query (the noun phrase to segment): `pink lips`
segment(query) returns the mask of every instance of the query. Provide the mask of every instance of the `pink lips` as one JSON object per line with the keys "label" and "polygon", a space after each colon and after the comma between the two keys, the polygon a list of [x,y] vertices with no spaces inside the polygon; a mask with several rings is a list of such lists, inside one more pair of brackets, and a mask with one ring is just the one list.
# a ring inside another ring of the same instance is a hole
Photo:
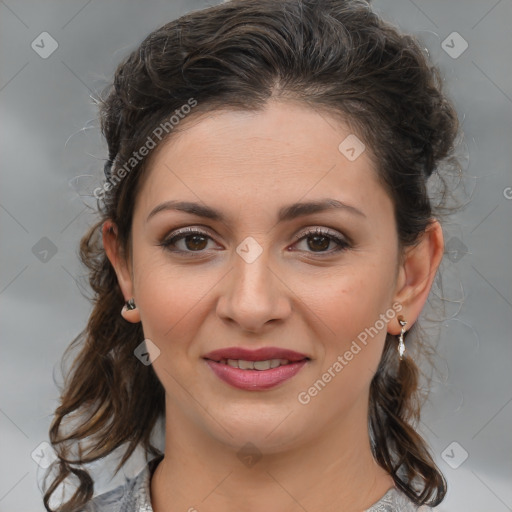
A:
{"label": "pink lips", "polygon": [[[240,389],[255,391],[269,389],[289,379],[298,373],[309,360],[308,356],[290,350],[271,347],[266,347],[255,350],[250,350],[239,347],[231,347],[231,348],[215,350],[203,356],[209,366],[216,375],[225,382]],[[230,359],[252,361],[259,361],[277,359],[288,359],[289,364],[265,370],[256,370],[235,368],[220,361]]]}

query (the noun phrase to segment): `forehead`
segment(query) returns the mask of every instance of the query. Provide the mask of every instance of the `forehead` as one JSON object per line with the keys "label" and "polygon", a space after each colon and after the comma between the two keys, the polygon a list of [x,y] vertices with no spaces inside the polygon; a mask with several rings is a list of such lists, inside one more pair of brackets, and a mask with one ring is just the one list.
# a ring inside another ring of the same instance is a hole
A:
{"label": "forehead", "polygon": [[334,197],[347,203],[373,203],[377,207],[384,207],[390,201],[381,185],[372,159],[371,148],[367,148],[346,124],[310,107],[288,102],[270,102],[263,111],[239,111],[229,110],[212,112],[184,122],[178,131],[155,151],[137,199],[137,208],[147,212],[160,202],[178,198],[207,203],[225,210],[235,204],[240,212],[240,200],[246,210],[252,206],[267,209],[274,205],[295,202],[302,198],[310,200],[322,197]]}

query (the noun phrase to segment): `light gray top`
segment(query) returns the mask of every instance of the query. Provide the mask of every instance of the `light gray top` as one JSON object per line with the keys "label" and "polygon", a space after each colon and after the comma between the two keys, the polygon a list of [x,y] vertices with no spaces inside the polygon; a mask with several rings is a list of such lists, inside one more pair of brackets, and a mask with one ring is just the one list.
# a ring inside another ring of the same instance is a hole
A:
{"label": "light gray top", "polygon": [[[112,490],[95,497],[86,505],[84,512],[153,512],[150,499],[150,485],[151,477],[158,464],[162,460],[163,454],[148,462],[144,468],[134,477],[126,480],[125,484],[119,486]],[[426,506],[418,507],[401,491],[395,487],[388,490],[381,499],[363,512],[428,512],[434,510]]]}

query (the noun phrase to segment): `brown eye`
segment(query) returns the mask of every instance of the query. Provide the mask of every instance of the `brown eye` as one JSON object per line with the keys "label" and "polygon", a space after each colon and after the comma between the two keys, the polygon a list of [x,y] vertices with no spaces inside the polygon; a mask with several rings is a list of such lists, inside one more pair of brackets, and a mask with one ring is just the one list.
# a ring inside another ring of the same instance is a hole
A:
{"label": "brown eye", "polygon": [[[317,228],[317,229],[304,232],[297,236],[299,241],[306,240],[308,252],[317,253],[322,253],[331,254],[349,248],[350,246],[349,242],[335,233]],[[333,243],[338,246],[332,250],[327,250],[332,242]]]}
{"label": "brown eye", "polygon": [[205,244],[207,237],[200,235],[188,235],[183,237],[183,240],[185,240],[185,244],[187,248],[193,251],[199,250],[203,250],[206,246],[207,242]]}
{"label": "brown eye", "polygon": [[[158,244],[171,252],[185,254],[206,252],[208,246],[208,242],[213,240],[211,236],[204,232],[193,228],[189,228],[173,233],[171,237]],[[324,254],[329,255],[346,249],[350,247],[350,243],[340,236],[335,233],[317,228],[317,229],[304,232],[297,236],[300,242],[304,240],[307,241],[305,252],[322,255]],[[328,250],[331,244],[335,244],[334,249]],[[177,244],[181,243],[181,247]]]}
{"label": "brown eye", "polygon": [[308,247],[312,249],[313,250],[318,250],[322,251],[327,250],[332,240],[328,237],[327,236],[323,236],[313,235],[315,236],[311,236],[307,237],[308,241]]}
{"label": "brown eye", "polygon": [[[171,237],[158,244],[173,252],[180,252],[184,253],[191,252],[203,252],[207,247],[208,241],[213,239],[206,233],[195,229],[187,229],[176,232]],[[183,242],[181,247],[177,247],[177,243],[184,241]]]}

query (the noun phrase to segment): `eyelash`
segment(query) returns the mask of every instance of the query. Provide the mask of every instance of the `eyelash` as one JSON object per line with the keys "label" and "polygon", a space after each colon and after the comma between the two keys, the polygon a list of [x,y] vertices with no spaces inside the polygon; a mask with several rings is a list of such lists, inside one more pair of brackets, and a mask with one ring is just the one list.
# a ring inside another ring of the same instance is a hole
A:
{"label": "eyelash", "polygon": [[[332,232],[321,228],[316,228],[313,230],[306,230],[295,236],[297,238],[297,242],[314,236],[323,236],[338,244],[337,248],[333,250],[316,252],[312,251],[305,251],[320,257],[327,256],[348,249],[351,245],[347,240]],[[178,241],[187,237],[197,235],[212,239],[212,238],[207,232],[201,231],[195,228],[185,228],[172,233],[171,237],[166,239],[158,245],[173,253],[190,254],[205,252],[207,250],[193,251],[186,251],[170,249],[170,247],[174,246]]]}

